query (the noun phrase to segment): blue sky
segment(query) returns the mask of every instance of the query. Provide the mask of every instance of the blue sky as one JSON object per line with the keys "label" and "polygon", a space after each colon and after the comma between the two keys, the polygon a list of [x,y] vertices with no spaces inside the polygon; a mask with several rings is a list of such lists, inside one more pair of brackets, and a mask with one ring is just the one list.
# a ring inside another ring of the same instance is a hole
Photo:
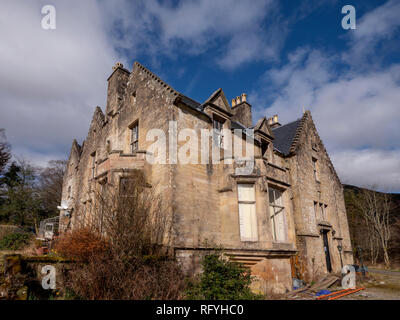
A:
{"label": "blue sky", "polygon": [[[301,117],[303,108],[309,109],[342,182],[363,186],[380,185],[381,189],[400,192],[400,132],[398,125],[400,118],[400,1],[392,0],[374,1],[370,0],[338,1],[261,0],[237,1],[232,0],[166,1],[89,0],[85,1],[16,1],[6,0],[1,3],[0,18],[2,46],[0,53],[0,127],[4,127],[16,155],[31,159],[32,163],[44,165],[49,159],[66,158],[73,138],[84,140],[95,106],[105,106],[106,80],[115,62],[120,61],[130,70],[135,60],[141,62],[179,91],[201,102],[221,86],[229,100],[245,91],[253,108],[253,122],[263,116],[278,115],[282,124]],[[56,6],[57,30],[41,30],[41,7],[48,4]],[[357,30],[344,30],[341,26],[342,6],[352,4],[356,8]]]}

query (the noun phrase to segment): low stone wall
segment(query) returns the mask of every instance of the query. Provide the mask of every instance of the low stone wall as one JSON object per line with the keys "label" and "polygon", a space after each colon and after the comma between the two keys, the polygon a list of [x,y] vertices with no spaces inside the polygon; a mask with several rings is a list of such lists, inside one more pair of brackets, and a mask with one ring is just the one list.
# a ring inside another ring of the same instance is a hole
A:
{"label": "low stone wall", "polygon": [[48,299],[53,294],[53,290],[45,290],[42,286],[42,280],[45,275],[42,274],[42,268],[49,265],[55,268],[56,290],[61,296],[68,285],[68,274],[76,262],[55,257],[47,256],[39,256],[29,257],[18,254],[4,254],[0,259],[0,299],[15,300],[40,299]]}

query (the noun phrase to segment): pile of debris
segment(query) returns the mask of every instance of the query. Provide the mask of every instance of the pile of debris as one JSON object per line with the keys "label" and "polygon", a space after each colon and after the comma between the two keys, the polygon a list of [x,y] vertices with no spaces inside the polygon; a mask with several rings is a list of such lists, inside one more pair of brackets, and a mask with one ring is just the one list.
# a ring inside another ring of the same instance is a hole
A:
{"label": "pile of debris", "polygon": [[353,288],[345,289],[341,288],[341,283],[342,277],[338,275],[332,274],[328,274],[312,285],[310,284],[303,287],[297,289],[287,294],[285,298],[292,300],[324,300],[322,299],[331,300],[338,299],[360,291],[365,289],[364,287],[358,288]]}

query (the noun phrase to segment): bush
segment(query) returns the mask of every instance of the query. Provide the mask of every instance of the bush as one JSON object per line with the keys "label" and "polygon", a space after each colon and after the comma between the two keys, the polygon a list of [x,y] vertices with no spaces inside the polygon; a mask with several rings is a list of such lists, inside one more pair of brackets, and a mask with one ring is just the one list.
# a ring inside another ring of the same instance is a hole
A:
{"label": "bush", "polygon": [[76,229],[72,232],[65,233],[56,240],[54,245],[54,249],[61,255],[66,258],[79,260],[82,261],[88,261],[92,255],[101,255],[107,251],[108,244],[100,235],[89,228],[80,228]]}
{"label": "bush", "polygon": [[185,286],[185,279],[177,262],[167,254],[165,243],[167,228],[166,212],[162,208],[161,201],[146,184],[142,175],[138,174],[123,183],[123,190],[116,190],[112,184],[103,184],[103,192],[95,192],[90,219],[86,220],[77,216],[72,231],[62,234],[55,245],[56,252],[67,258],[74,258],[83,262],[74,264],[70,273],[70,281],[68,285],[81,299],[107,300],[112,299],[123,299],[142,300],[147,299],[170,300],[181,299]]}
{"label": "bush", "polygon": [[243,300],[260,299],[262,296],[254,294],[250,291],[251,277],[250,271],[241,264],[229,261],[222,257],[220,252],[215,252],[205,256],[202,260],[203,273],[199,277],[198,281],[189,284],[189,287],[186,292],[186,298],[190,300]]}
{"label": "bush", "polygon": [[29,244],[29,243],[31,239],[31,235],[24,233],[13,233],[5,236],[1,239],[0,240],[0,250],[18,250]]}

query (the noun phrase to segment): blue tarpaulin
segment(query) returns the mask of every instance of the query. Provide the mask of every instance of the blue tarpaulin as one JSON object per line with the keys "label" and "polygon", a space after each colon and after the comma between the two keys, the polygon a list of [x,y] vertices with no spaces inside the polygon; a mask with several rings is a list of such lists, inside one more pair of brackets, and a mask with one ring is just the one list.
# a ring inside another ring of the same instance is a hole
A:
{"label": "blue tarpaulin", "polygon": [[317,296],[326,295],[332,293],[328,290],[321,290],[317,292],[316,295]]}

